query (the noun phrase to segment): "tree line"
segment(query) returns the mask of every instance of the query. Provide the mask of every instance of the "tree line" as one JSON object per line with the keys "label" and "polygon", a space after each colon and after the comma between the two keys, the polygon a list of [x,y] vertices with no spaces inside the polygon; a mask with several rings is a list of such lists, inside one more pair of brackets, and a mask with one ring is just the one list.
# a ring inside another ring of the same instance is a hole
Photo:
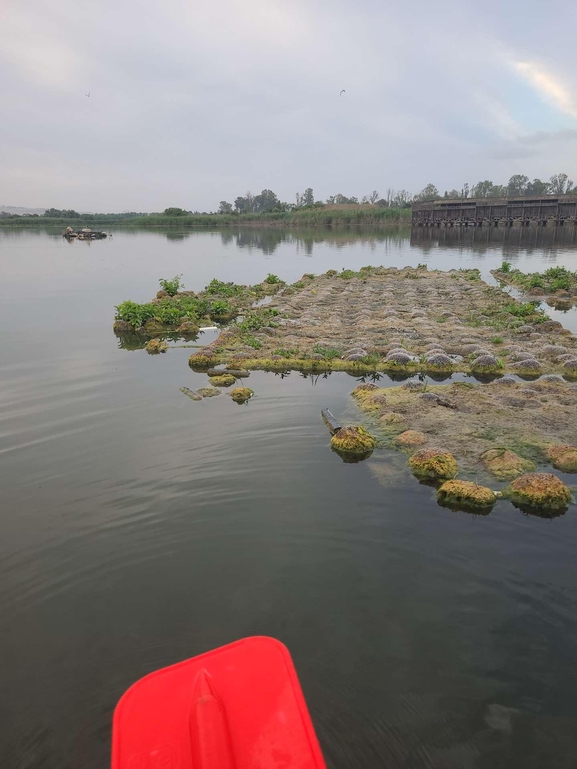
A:
{"label": "tree line", "polygon": [[403,189],[397,190],[389,187],[383,197],[375,190],[360,198],[341,194],[331,195],[324,201],[315,201],[313,189],[309,187],[302,193],[296,193],[296,200],[294,204],[282,202],[273,191],[265,189],[258,195],[253,195],[249,192],[236,198],[234,202],[221,201],[218,210],[219,214],[246,213],[261,213],[296,210],[305,208],[344,204],[364,204],[395,208],[408,208],[414,203],[425,202],[441,198],[452,199],[554,195],[577,194],[577,189],[566,173],[559,173],[552,176],[546,182],[536,178],[531,181],[528,176],[519,174],[513,175],[505,185],[497,184],[489,180],[480,181],[470,186],[467,182],[459,189],[445,190],[443,195],[433,183],[427,184],[423,190],[415,194]]}

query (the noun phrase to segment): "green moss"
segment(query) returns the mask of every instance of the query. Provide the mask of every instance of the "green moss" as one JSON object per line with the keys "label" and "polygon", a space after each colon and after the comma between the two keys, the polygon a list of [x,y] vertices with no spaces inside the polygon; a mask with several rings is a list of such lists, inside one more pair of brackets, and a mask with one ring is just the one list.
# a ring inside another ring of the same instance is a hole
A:
{"label": "green moss", "polygon": [[448,480],[438,489],[437,498],[440,504],[453,508],[477,509],[487,511],[491,509],[495,503],[496,499],[495,493],[490,489],[469,481],[457,480]]}
{"label": "green moss", "polygon": [[254,394],[253,390],[247,387],[239,387],[234,389],[229,393],[234,402],[239,404],[243,404],[247,402]]}
{"label": "green moss", "polygon": [[419,477],[431,479],[450,479],[456,477],[458,470],[458,465],[453,455],[449,452],[440,449],[432,448],[427,449],[422,449],[414,453],[408,462],[414,474]]}
{"label": "green moss", "polygon": [[524,473],[530,472],[535,469],[535,465],[532,461],[525,459],[514,452],[505,448],[494,448],[486,451],[482,454],[481,458],[486,468],[496,477],[501,480],[510,480]]}
{"label": "green moss", "polygon": [[210,354],[205,352],[198,352],[192,354],[189,358],[188,362],[190,367],[194,369],[196,368],[200,369],[212,367],[218,363],[218,359],[214,354]]}
{"label": "green moss", "polygon": [[146,343],[145,348],[148,354],[158,354],[167,352],[168,347],[167,343],[163,340],[157,339],[151,339]]}
{"label": "green moss", "polygon": [[515,479],[503,492],[514,504],[522,509],[535,509],[543,511],[565,511],[571,499],[570,491],[562,481],[554,475],[546,473],[530,473]]}
{"label": "green moss", "polygon": [[563,472],[570,473],[577,473],[577,446],[569,445],[556,445],[549,446],[546,452],[548,457],[552,462],[553,466]]}
{"label": "green moss", "polygon": [[373,450],[376,444],[376,439],[361,426],[349,425],[341,428],[331,439],[331,447],[336,451],[340,453],[351,454],[364,454]]}
{"label": "green moss", "polygon": [[210,380],[212,385],[216,387],[228,387],[233,385],[237,382],[234,376],[227,374],[223,374],[223,375],[211,377]]}

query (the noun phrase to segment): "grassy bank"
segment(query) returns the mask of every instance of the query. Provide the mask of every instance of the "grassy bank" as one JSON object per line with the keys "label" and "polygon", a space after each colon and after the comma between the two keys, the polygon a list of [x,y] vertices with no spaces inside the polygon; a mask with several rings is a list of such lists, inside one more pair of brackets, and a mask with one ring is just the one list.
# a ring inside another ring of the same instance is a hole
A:
{"label": "grassy bank", "polygon": [[382,208],[371,206],[343,210],[328,208],[315,208],[286,212],[275,212],[260,214],[193,214],[182,216],[169,216],[161,214],[150,214],[145,216],[128,218],[120,216],[116,218],[110,215],[88,215],[84,218],[72,221],[51,217],[0,217],[0,227],[14,227],[23,228],[46,226],[66,226],[71,225],[75,228],[106,226],[122,224],[131,227],[210,227],[266,226],[335,227],[362,226],[381,227],[396,226],[410,223],[411,209]]}

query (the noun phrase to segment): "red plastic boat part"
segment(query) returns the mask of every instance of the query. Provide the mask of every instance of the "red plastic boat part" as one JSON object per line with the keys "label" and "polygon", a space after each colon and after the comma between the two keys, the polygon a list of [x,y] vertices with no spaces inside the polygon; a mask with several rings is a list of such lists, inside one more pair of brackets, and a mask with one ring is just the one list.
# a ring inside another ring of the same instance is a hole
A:
{"label": "red plastic boat part", "polygon": [[153,673],[139,680],[123,695],[115,710],[113,725],[112,769],[326,769],[290,654],[283,644],[272,638],[252,636]]}

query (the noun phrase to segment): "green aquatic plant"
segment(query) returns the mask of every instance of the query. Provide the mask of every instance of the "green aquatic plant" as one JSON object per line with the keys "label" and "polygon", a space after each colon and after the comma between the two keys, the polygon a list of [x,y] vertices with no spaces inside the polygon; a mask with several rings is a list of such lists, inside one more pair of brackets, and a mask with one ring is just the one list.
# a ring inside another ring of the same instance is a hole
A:
{"label": "green aquatic plant", "polygon": [[160,279],[159,282],[161,289],[167,292],[171,296],[175,296],[178,292],[180,288],[184,288],[184,285],[181,281],[183,275],[178,275],[170,280],[164,279]]}
{"label": "green aquatic plant", "polygon": [[220,281],[215,278],[205,287],[205,292],[211,295],[217,295],[227,297],[237,296],[243,293],[243,287],[232,282],[226,282]]}
{"label": "green aquatic plant", "polygon": [[503,261],[501,266],[498,271],[505,273],[509,273],[511,271],[512,265],[511,263],[507,261]]}
{"label": "green aquatic plant", "polygon": [[285,283],[278,276],[271,273],[269,273],[265,279],[264,282],[270,285],[274,285],[282,283]]}
{"label": "green aquatic plant", "polygon": [[318,355],[322,355],[325,359],[330,360],[340,358],[341,354],[340,350],[336,348],[326,346],[316,343],[313,348],[313,353]]}
{"label": "green aquatic plant", "polygon": [[124,321],[130,324],[134,328],[139,328],[143,326],[146,321],[154,317],[156,308],[150,303],[144,304],[140,304],[127,300],[116,306],[116,319]]}
{"label": "green aquatic plant", "polygon": [[463,506],[472,510],[477,509],[487,511],[495,505],[496,497],[494,492],[488,488],[469,481],[457,480],[448,480],[438,489],[437,496],[439,503],[450,507],[454,506],[458,507]]}

